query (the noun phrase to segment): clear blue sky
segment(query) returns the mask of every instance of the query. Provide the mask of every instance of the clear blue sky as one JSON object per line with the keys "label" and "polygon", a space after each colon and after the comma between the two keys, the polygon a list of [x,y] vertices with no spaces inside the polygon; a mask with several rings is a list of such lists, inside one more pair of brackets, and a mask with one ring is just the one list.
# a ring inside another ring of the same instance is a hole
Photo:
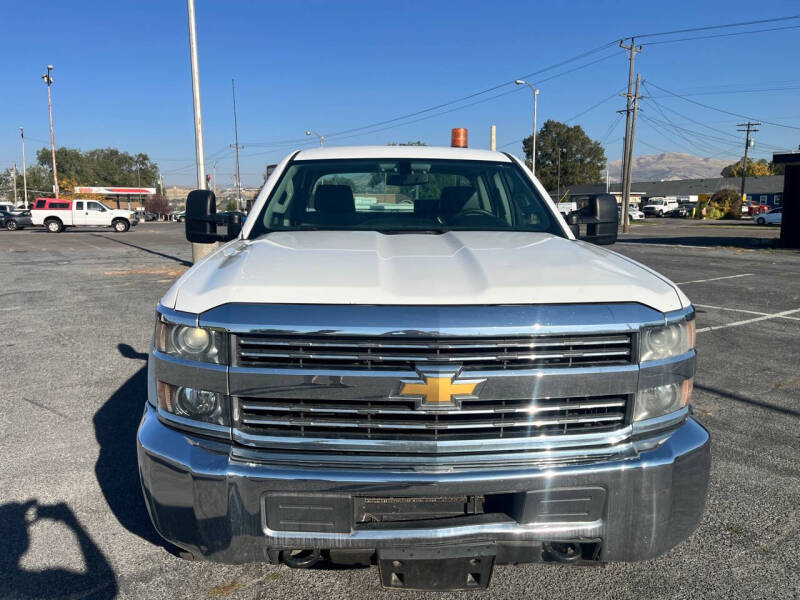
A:
{"label": "clear blue sky", "polygon": [[[623,36],[800,14],[797,1],[607,2],[446,2],[437,0],[398,2],[256,2],[196,0],[206,154],[209,165],[217,158],[219,184],[231,184],[233,171],[233,125],[230,80],[236,78],[243,183],[260,184],[264,165],[278,161],[292,148],[316,143],[303,135],[308,128],[331,134],[408,114],[510,81]],[[40,76],[48,63],[53,63],[56,145],[87,149],[112,146],[131,152],[146,152],[161,166],[167,186],[194,182],[194,147],[186,6],[181,0],[120,2],[79,0],[72,2],[5,2],[0,48],[0,169],[21,161],[18,126],[25,126],[29,163],[37,149],[49,144],[46,90]],[[706,36],[736,29],[677,35],[702,39],[646,46],[636,63],[646,81],[704,103],[761,119],[800,127],[800,63],[797,58],[800,28],[710,39]],[[362,130],[357,137],[330,136],[329,144],[379,144],[420,139],[430,144],[447,145],[451,126],[469,127],[471,146],[488,147],[489,125],[498,125],[498,144],[519,155],[521,138],[531,132],[531,91],[511,85],[441,110],[446,110],[509,91],[503,96],[434,117],[380,131]],[[672,151],[730,159],[742,155],[736,141],[706,127],[718,128],[735,136],[738,117],[708,110],[665,94],[651,85],[649,90],[663,109],[645,100],[637,137],[636,155]],[[624,51],[612,47],[529,79],[540,86],[539,119],[566,120],[620,90],[628,81]],[[590,136],[604,141],[609,160],[619,159],[624,122],[610,130],[624,99],[614,98],[571,121],[582,125]],[[800,130],[765,125],[757,135],[756,157],[770,157],[774,148],[797,148]],[[800,25],[797,20],[745,27],[753,29]],[[604,60],[544,82],[549,77],[608,56]],[[663,125],[667,117],[680,127],[709,134],[704,136]]]}

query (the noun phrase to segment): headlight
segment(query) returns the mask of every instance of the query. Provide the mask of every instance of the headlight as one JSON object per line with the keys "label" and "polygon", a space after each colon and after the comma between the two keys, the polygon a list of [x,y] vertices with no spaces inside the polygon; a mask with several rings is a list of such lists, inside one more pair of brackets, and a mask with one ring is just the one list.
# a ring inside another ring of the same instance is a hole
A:
{"label": "headlight", "polygon": [[227,396],[218,392],[197,389],[184,386],[176,386],[158,380],[157,387],[158,404],[162,410],[180,417],[196,420],[223,426],[229,426]]}
{"label": "headlight", "polygon": [[681,409],[689,403],[693,387],[693,378],[641,390],[638,392],[635,402],[633,421],[639,421],[662,416]]}
{"label": "headlight", "polygon": [[695,339],[695,322],[693,318],[664,326],[645,328],[641,331],[640,354],[640,362],[664,359],[686,353],[694,347]]}
{"label": "headlight", "polygon": [[168,323],[159,316],[156,327],[155,338],[155,346],[157,350],[173,356],[203,362],[222,364],[227,364],[227,338],[226,333],[208,329]]}

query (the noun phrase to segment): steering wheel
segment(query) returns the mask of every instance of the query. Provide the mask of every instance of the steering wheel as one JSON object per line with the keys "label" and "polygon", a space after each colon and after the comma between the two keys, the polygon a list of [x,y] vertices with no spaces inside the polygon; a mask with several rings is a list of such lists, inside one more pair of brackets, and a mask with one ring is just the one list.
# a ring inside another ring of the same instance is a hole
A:
{"label": "steering wheel", "polygon": [[457,218],[461,218],[465,217],[478,216],[497,218],[495,215],[488,211],[481,209],[474,208],[472,209],[468,209],[459,213],[454,216]]}

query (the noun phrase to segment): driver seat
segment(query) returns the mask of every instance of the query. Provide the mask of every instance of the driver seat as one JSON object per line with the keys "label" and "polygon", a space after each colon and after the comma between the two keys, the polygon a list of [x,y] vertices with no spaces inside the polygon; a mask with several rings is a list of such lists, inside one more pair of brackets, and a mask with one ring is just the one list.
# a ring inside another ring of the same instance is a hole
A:
{"label": "driver seat", "polygon": [[451,217],[461,212],[469,201],[474,197],[476,190],[471,186],[451,186],[449,187],[444,187],[441,192],[441,209],[443,217]]}

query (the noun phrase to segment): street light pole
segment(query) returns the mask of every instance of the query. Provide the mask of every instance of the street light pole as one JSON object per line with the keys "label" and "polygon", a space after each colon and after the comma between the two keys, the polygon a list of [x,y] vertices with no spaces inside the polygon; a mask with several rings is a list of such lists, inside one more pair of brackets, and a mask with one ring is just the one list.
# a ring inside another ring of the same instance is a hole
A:
{"label": "street light pole", "polygon": [[59,189],[57,173],[55,148],[54,139],[54,131],[52,106],[51,87],[53,80],[50,74],[53,69],[53,65],[47,65],[47,72],[41,77],[47,86],[48,95],[49,117],[50,125],[51,147],[52,156],[53,176],[55,198],[59,197]]}
{"label": "street light pole", "polygon": [[307,130],[305,135],[309,136],[313,135],[319,137],[320,147],[324,146],[323,145],[324,139],[323,135],[319,134],[312,130]]}
{"label": "street light pole", "polygon": [[520,85],[527,85],[531,90],[533,94],[534,100],[533,122],[532,143],[532,150],[531,171],[535,176],[536,148],[537,122],[537,110],[539,90],[525,80],[517,79],[519,80],[515,80],[515,84]]}
{"label": "street light pole", "polygon": [[23,127],[19,127],[20,131],[21,138],[22,144],[22,156],[23,178],[23,185],[24,205],[25,209],[28,209],[27,182],[26,169],[25,148],[24,135],[24,131]]}
{"label": "street light pole", "polygon": [[235,137],[235,143],[234,147],[235,151],[235,163],[236,185],[237,194],[236,205],[236,209],[240,211],[242,208],[241,204],[242,198],[239,163],[239,150],[244,147],[238,144],[238,120],[236,108],[235,81],[232,78],[233,113],[234,115]]}
{"label": "street light pole", "polygon": [[[193,96],[194,121],[195,133],[196,157],[197,185],[198,189],[206,189],[204,150],[200,90],[196,32],[195,11],[194,0],[187,0],[187,5],[189,32],[190,56]],[[195,263],[211,252],[215,248],[215,244],[202,244],[192,243],[192,259]]]}

